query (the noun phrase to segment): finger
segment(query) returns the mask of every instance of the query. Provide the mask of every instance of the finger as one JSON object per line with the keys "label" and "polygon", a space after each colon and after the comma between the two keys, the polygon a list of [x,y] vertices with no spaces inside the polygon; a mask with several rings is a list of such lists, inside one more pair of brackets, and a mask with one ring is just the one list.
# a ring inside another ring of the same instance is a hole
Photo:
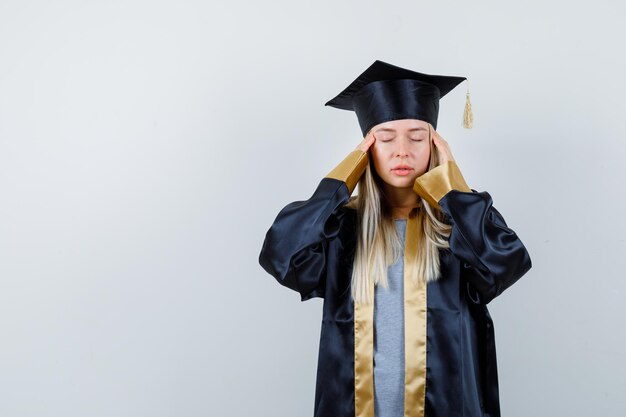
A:
{"label": "finger", "polygon": [[445,139],[439,134],[435,131],[433,129],[433,136],[434,140],[438,143],[446,143]]}
{"label": "finger", "polygon": [[370,148],[373,143],[374,143],[375,139],[373,132],[374,131],[369,131],[363,139],[358,148],[365,152],[366,151]]}

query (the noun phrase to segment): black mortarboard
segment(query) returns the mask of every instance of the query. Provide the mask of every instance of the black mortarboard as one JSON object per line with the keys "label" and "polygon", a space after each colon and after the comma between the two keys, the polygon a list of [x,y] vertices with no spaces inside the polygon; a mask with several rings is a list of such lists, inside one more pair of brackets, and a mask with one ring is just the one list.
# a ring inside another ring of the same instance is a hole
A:
{"label": "black mortarboard", "polygon": [[[341,109],[355,111],[364,137],[371,127],[386,121],[401,119],[418,119],[431,123],[436,130],[440,99],[467,78],[462,77],[424,74],[396,66],[382,61],[377,60],[337,96],[329,101],[325,105]],[[468,90],[466,97],[466,101],[463,126],[470,129],[473,125],[473,118]]]}

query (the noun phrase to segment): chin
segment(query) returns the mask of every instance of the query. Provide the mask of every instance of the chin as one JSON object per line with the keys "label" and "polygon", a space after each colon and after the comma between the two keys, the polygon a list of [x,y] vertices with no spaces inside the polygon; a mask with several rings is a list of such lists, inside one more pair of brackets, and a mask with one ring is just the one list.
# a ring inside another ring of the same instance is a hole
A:
{"label": "chin", "polygon": [[412,188],[414,184],[415,180],[416,177],[396,178],[398,177],[394,178],[390,178],[387,182],[387,184],[393,187],[400,188]]}

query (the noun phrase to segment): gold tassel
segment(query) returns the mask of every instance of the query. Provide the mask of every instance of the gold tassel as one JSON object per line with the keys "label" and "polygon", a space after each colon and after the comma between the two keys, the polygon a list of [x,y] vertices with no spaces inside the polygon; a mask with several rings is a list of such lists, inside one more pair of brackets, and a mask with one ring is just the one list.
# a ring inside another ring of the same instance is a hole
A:
{"label": "gold tassel", "polygon": [[466,100],[463,119],[463,127],[469,129],[473,128],[473,116],[470,99],[469,84],[469,80],[468,82],[468,88],[466,94]]}

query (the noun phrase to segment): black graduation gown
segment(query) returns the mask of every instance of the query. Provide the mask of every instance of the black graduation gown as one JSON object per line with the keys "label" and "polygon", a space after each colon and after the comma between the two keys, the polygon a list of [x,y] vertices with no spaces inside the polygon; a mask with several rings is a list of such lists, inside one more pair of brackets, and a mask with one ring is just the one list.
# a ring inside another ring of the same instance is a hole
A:
{"label": "black graduation gown", "polygon": [[[434,207],[443,211],[452,227],[448,249],[440,250],[441,278],[413,290],[419,301],[412,306],[405,298],[405,335],[414,339],[415,345],[406,345],[405,417],[457,417],[500,416],[496,354],[493,323],[486,305],[513,284],[531,268],[531,259],[524,245],[493,205],[489,192],[479,192],[467,186],[455,161],[448,161],[416,179],[414,190]],[[266,234],[259,258],[259,264],[281,284],[299,293],[302,301],[317,297],[324,298],[314,409],[314,417],[374,417],[372,375],[371,312],[359,321],[355,319],[356,310],[350,296],[350,280],[356,242],[356,210],[346,205],[368,162],[368,154],[356,149],[324,178],[308,200],[292,202],[281,210]],[[423,327],[423,332],[416,331],[416,322]],[[413,315],[420,315],[422,319],[415,321]],[[407,241],[411,238],[407,230]]]}

